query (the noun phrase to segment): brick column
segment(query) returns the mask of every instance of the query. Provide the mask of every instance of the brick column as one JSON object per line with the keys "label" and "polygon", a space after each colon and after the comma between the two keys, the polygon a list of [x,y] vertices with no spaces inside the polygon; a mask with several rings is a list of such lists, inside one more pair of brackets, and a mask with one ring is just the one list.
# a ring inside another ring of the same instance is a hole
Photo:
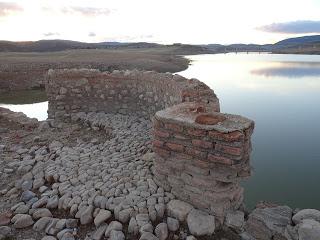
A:
{"label": "brick column", "polygon": [[243,190],[238,183],[245,177],[250,176],[249,156],[251,151],[251,145],[250,140],[254,126],[254,122],[246,118],[236,115],[225,114],[214,112],[214,108],[210,105],[192,102],[179,104],[156,113],[153,120],[154,134],[153,147],[155,154],[155,164],[154,173],[156,182],[167,190],[171,190],[179,199],[190,203],[196,207],[215,215],[219,220],[223,221],[226,211],[238,209],[243,201]]}

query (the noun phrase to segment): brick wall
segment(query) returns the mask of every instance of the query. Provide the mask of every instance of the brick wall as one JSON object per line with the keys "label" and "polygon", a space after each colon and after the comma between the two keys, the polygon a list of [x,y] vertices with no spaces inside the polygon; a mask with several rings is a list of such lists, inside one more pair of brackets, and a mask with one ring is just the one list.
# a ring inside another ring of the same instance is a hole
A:
{"label": "brick wall", "polygon": [[156,154],[154,172],[157,183],[162,186],[167,190],[171,190],[177,197],[192,204],[197,207],[213,214],[222,220],[225,215],[226,211],[239,208],[243,200],[243,190],[239,184],[242,179],[250,175],[249,157],[251,150],[250,138],[253,131],[254,124],[251,120],[235,115],[225,114],[214,112],[210,105],[191,102],[179,104],[156,113],[153,120],[154,137],[153,148]]}
{"label": "brick wall", "polygon": [[210,88],[198,80],[194,79],[186,79],[178,75],[151,72],[131,71],[126,71],[100,72],[99,70],[80,69],[49,70],[46,82],[46,89],[49,102],[49,118],[68,118],[71,113],[82,112],[106,112],[110,113],[135,114],[147,117],[153,116],[157,111],[182,102],[191,101],[197,101],[210,102],[215,111],[219,111],[219,100]]}

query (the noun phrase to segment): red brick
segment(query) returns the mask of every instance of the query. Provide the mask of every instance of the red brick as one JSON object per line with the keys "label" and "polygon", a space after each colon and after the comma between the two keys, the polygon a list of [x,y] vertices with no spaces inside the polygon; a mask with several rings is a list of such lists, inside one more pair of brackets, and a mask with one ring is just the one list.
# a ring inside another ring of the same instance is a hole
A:
{"label": "red brick", "polygon": [[213,148],[213,143],[211,142],[206,141],[197,139],[193,139],[195,140],[192,140],[192,145],[198,147],[208,149]]}
{"label": "red brick", "polygon": [[217,150],[223,153],[229,154],[235,156],[241,156],[242,152],[243,152],[243,148],[234,147],[225,145],[217,144],[216,145],[216,150]]}
{"label": "red brick", "polygon": [[186,148],[185,152],[190,155],[201,159],[205,159],[207,156],[207,152],[200,151],[193,148],[187,147]]}
{"label": "red brick", "polygon": [[152,119],[153,125],[153,127],[156,128],[163,128],[163,123],[155,118]]}
{"label": "red brick", "polygon": [[229,142],[238,141],[242,141],[244,138],[244,134],[242,132],[238,131],[227,133],[223,133],[216,131],[209,131],[209,136],[213,138],[213,139],[226,141]]}
{"label": "red brick", "polygon": [[183,132],[183,127],[177,124],[169,123],[165,123],[165,128],[174,132]]}
{"label": "red brick", "polygon": [[189,137],[182,134],[176,133],[172,136],[175,138],[179,140],[190,140],[190,138]]}
{"label": "red brick", "polygon": [[164,142],[159,140],[153,140],[153,146],[156,147],[163,147],[164,146]]}
{"label": "red brick", "polygon": [[153,149],[155,153],[156,153],[162,157],[166,157],[165,158],[170,156],[170,151],[166,150],[162,148],[156,147],[153,148]]}
{"label": "red brick", "polygon": [[228,165],[232,165],[233,163],[233,161],[232,160],[225,157],[213,155],[214,154],[208,154],[208,160],[211,162],[223,164]]}
{"label": "red brick", "polygon": [[184,150],[184,146],[179,144],[173,143],[166,143],[166,146],[172,150],[176,152],[183,152]]}
{"label": "red brick", "polygon": [[206,132],[205,130],[197,129],[189,129],[187,130],[188,134],[195,136],[197,136],[201,137],[206,136]]}
{"label": "red brick", "polygon": [[154,131],[154,135],[161,138],[169,138],[170,134],[169,133],[164,131],[158,130],[155,129]]}

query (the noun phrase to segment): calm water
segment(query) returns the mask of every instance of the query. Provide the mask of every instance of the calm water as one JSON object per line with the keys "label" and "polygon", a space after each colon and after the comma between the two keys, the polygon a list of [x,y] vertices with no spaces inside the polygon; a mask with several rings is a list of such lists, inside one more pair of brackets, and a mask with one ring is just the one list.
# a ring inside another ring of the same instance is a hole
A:
{"label": "calm water", "polygon": [[47,119],[47,114],[48,104],[46,95],[43,90],[28,90],[24,91],[16,91],[8,93],[0,93],[0,107],[8,108],[12,111],[25,113],[28,117],[35,118],[39,120],[43,120]]}
{"label": "calm water", "polygon": [[266,200],[286,204],[292,207],[307,208],[320,208],[320,56],[297,55],[245,54],[229,54],[187,56],[192,60],[192,64],[187,70],[179,73],[187,78],[194,77],[204,82],[213,89],[219,98],[222,112],[239,114],[253,119],[256,123],[253,138],[252,164],[254,169],[253,176],[243,184],[246,191],[246,202],[248,207],[253,207],[258,200]]}

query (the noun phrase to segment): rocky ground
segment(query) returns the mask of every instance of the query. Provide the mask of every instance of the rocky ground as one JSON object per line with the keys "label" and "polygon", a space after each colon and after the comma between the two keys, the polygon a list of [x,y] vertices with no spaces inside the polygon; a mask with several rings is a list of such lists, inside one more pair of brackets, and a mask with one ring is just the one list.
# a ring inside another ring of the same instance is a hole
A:
{"label": "rocky ground", "polygon": [[118,115],[99,113],[80,113],[72,116],[72,123],[64,123],[51,120],[40,122],[27,118],[23,115],[0,108],[0,239],[36,239],[48,240],[61,239],[65,240],[78,239],[110,239],[114,240],[129,239],[151,240],[180,239],[219,239],[223,240],[244,239],[248,240],[259,239],[270,239],[311,240],[320,239],[320,212],[316,210],[305,210],[293,212],[289,207],[262,204],[249,214],[239,211],[229,213],[223,227],[212,216],[194,208],[189,204],[176,199],[174,195],[157,186],[153,179],[153,156],[151,148],[151,121],[133,116]]}

